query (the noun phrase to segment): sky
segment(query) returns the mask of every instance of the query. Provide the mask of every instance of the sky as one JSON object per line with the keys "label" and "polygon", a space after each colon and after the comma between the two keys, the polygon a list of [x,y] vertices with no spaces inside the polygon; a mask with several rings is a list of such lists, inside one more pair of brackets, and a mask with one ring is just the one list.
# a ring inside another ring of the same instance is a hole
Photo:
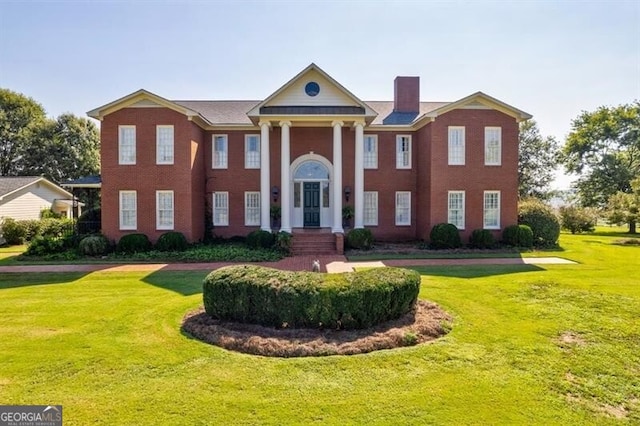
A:
{"label": "sky", "polygon": [[[420,76],[421,101],[455,101],[479,90],[533,115],[544,136],[553,136],[562,143],[571,129],[571,121],[583,111],[592,111],[601,106],[614,106],[640,99],[640,0],[580,1],[358,1],[242,1],[151,1],[16,1],[0,0],[0,87],[23,93],[39,102],[53,118],[67,111],[86,118],[86,112],[142,88],[169,99],[263,100],[313,61],[363,101],[393,100],[393,79],[399,75]],[[559,172],[554,186],[565,189],[571,180]]]}

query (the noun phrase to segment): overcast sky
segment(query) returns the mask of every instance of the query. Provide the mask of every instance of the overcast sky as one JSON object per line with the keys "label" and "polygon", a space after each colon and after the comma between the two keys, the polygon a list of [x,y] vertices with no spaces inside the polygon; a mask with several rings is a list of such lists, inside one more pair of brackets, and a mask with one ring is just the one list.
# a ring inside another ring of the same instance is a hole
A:
{"label": "overcast sky", "polygon": [[[640,99],[640,0],[578,1],[301,1],[0,1],[0,86],[28,95],[42,104],[51,117],[67,112],[86,117],[85,112],[142,88],[169,99],[264,99],[313,61],[362,100],[393,100],[393,79],[398,75],[421,76],[421,101],[453,101],[480,90],[533,115],[544,135],[551,135],[563,142],[573,120],[582,110],[590,111],[602,105],[614,106]],[[565,187],[568,180],[560,178],[556,185]]]}

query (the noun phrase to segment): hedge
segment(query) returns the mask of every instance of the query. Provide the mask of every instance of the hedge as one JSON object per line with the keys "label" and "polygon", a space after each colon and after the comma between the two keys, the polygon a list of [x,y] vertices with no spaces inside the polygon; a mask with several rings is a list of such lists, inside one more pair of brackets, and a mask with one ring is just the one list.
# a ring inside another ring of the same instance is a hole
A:
{"label": "hedge", "polygon": [[505,228],[503,232],[503,242],[508,245],[518,247],[531,248],[533,245],[533,233],[530,227],[526,225],[512,225]]}
{"label": "hedge", "polygon": [[189,245],[187,241],[185,236],[180,232],[172,231],[161,234],[155,245],[155,250],[168,252],[173,251],[182,251],[187,249]]}
{"label": "hedge", "polygon": [[371,248],[373,244],[374,239],[372,233],[369,229],[361,228],[357,229],[354,229],[348,232],[347,237],[347,243],[348,247],[356,249],[362,249],[367,250]]}
{"label": "hedge", "polygon": [[139,233],[133,233],[131,234],[127,234],[121,237],[117,244],[116,249],[116,253],[126,253],[131,254],[135,253],[146,252],[151,249],[152,245],[148,238],[145,234]]}
{"label": "hedge", "polygon": [[518,206],[518,223],[529,226],[533,233],[533,245],[540,247],[552,247],[556,245],[560,234],[560,224],[558,219],[552,208],[541,201],[536,199],[528,199],[520,202]]}
{"label": "hedge", "polygon": [[461,247],[462,244],[458,229],[455,225],[448,223],[441,223],[433,226],[433,227],[430,233],[430,246],[434,249],[452,249]]}
{"label": "hedge", "polygon": [[341,274],[323,274],[308,272],[292,272],[251,265],[237,265],[218,269],[207,276],[203,284],[203,299],[206,313],[213,318],[274,327],[348,329],[360,329],[398,318],[412,309],[416,303],[420,285],[420,276],[416,271],[394,268],[379,268]]}

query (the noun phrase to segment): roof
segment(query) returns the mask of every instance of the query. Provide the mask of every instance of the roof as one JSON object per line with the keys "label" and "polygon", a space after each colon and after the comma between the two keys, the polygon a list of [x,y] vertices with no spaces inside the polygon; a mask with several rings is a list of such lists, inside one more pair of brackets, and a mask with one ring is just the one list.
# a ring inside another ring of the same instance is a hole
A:
{"label": "roof", "polygon": [[93,175],[91,176],[81,177],[81,178],[61,183],[61,186],[71,188],[101,188],[101,175]]}
{"label": "roof", "polygon": [[211,123],[215,125],[252,125],[252,122],[246,113],[262,101],[256,100],[210,101],[202,100],[177,100],[171,102],[197,112],[204,118]]}
{"label": "roof", "polygon": [[42,177],[36,176],[21,176],[19,177],[0,177],[0,198],[4,197],[21,189],[34,184],[38,182],[42,182],[49,186],[58,190],[62,193],[71,198],[72,194],[55,184]]}

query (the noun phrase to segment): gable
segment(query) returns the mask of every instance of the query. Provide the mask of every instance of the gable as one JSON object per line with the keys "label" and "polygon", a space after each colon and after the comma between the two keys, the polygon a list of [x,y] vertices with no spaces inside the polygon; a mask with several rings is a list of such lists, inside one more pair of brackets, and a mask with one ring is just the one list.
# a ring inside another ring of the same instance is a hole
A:
{"label": "gable", "polygon": [[[302,75],[288,87],[264,104],[263,107],[278,106],[360,106],[360,104],[315,69],[311,69],[303,75]],[[304,89],[306,85],[313,82],[317,83],[320,89],[317,95],[313,96],[309,96]]]}

